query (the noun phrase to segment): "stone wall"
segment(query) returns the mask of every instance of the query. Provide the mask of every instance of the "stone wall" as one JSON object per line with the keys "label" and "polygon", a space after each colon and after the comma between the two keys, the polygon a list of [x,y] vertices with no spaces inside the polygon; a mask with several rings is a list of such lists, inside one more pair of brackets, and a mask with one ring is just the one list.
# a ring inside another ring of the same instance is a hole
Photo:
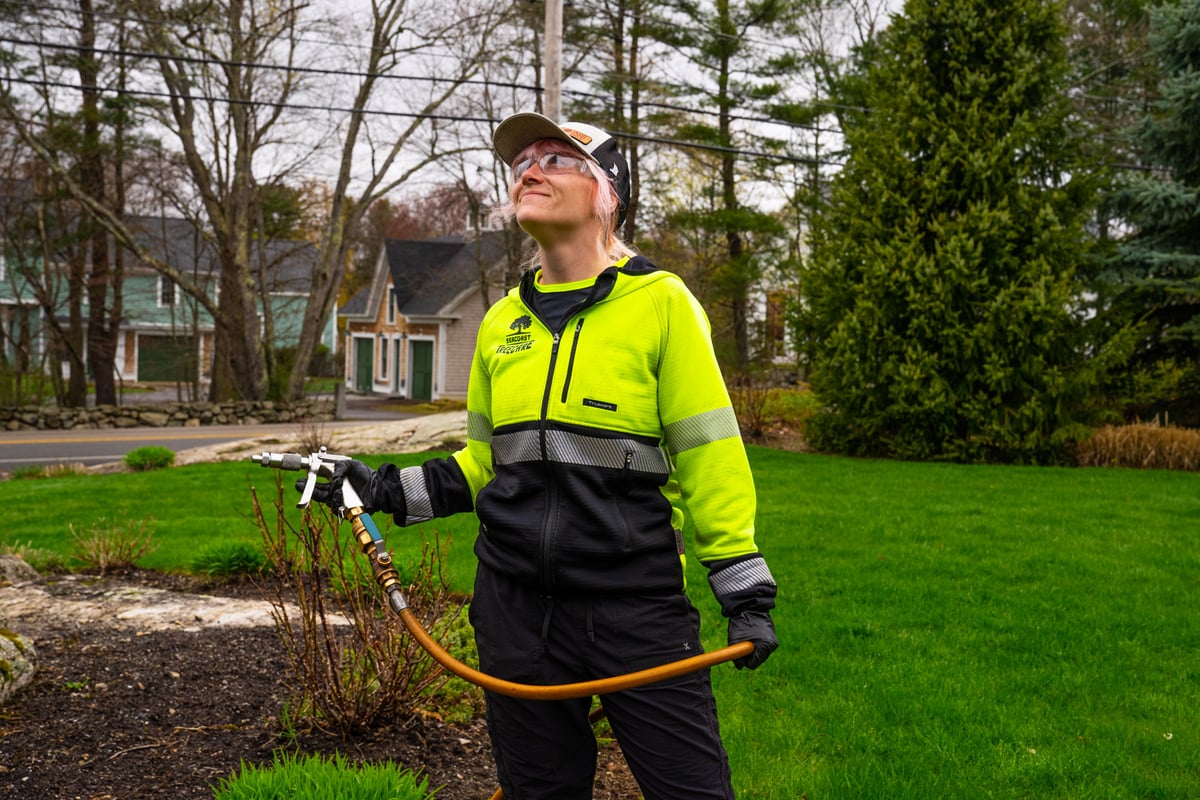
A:
{"label": "stone wall", "polygon": [[0,431],[40,430],[101,429],[139,427],[190,427],[208,425],[246,425],[332,421],[337,417],[335,400],[306,400],[294,403],[236,401],[222,403],[200,402],[173,402],[142,406],[118,406],[106,405],[84,408],[61,408],[54,406],[29,406],[13,408],[0,408]]}

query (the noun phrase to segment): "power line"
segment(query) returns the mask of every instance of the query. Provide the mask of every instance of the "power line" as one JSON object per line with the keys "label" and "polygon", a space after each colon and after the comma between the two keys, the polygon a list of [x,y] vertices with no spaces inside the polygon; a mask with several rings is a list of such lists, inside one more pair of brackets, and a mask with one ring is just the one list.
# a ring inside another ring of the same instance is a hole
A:
{"label": "power line", "polygon": [[[734,40],[762,47],[774,49],[784,52],[789,52],[793,49],[776,39],[758,38],[721,31],[709,25],[700,25],[700,20],[694,17],[687,17],[687,22],[700,28],[705,33],[715,39]],[[665,27],[678,27],[681,22],[677,19],[670,19],[660,16],[643,14],[639,18],[644,22],[650,22]],[[576,0],[581,6],[596,9],[600,8],[596,3],[590,0],[581,1]]]}
{"label": "power line", "polygon": [[[258,62],[160,54],[155,52],[93,46],[87,47],[6,36],[0,36],[0,42],[51,50],[94,53],[103,55],[151,59],[169,59],[202,66],[230,66],[334,77],[348,77],[438,83],[456,83],[528,91],[536,94],[544,91],[542,87],[516,82],[499,81],[487,79],[464,79],[401,75],[348,70],[338,70]],[[836,130],[762,116],[733,114],[730,119],[763,124],[771,124],[818,133],[840,133]],[[638,105],[690,114],[713,116],[716,112],[674,104],[644,101]],[[576,97],[608,99],[594,93],[564,89],[564,94]]]}
{"label": "power line", "polygon": [[[482,123],[494,126],[502,120],[489,117],[483,117],[413,112],[405,112],[281,102],[237,99],[221,96],[188,93],[184,98],[209,103],[263,107],[284,110],[311,111],[340,114],[356,114],[436,121]],[[841,162],[762,151],[756,151],[647,135],[613,132],[614,137],[685,149],[698,150],[796,164],[824,166],[842,166]],[[22,78],[9,78],[10,83],[46,88],[82,91],[81,85],[57,81]],[[145,90],[110,90],[117,94],[126,96],[169,99],[175,96],[168,92]]]}
{"label": "power line", "polygon": [[[754,116],[742,114],[730,114],[729,118],[733,120],[775,125],[819,133],[841,134],[840,130],[782,120],[768,116]],[[663,102],[639,100],[637,104],[639,108],[654,108],[690,114],[699,115],[715,116],[718,112]],[[606,102],[612,99],[605,95],[577,90],[563,91],[573,96],[597,99]]]}
{"label": "power line", "polygon": [[482,85],[513,89],[531,89],[535,87],[516,83],[469,79],[398,75],[349,70],[336,70],[290,65],[279,65],[266,63],[157,53],[153,52],[99,47],[95,46],[87,47],[11,37],[0,36],[0,42],[64,51],[82,52],[113,56],[177,61],[194,65],[248,68],[281,71],[292,73],[339,77],[377,78],[438,83],[452,83]]}
{"label": "power line", "polygon": [[[96,18],[144,26],[148,24],[163,26],[165,21],[160,19],[150,20],[140,16],[133,16],[94,9],[89,15]],[[24,7],[37,10],[49,10],[72,14],[79,14],[79,8],[68,5],[56,5],[52,3],[34,2],[30,0],[7,0],[8,5],[16,7]],[[304,36],[295,36],[294,41],[323,46],[336,46],[360,50],[370,50],[368,46],[352,42],[316,38]],[[206,25],[203,29],[215,33],[230,34],[234,32],[231,28],[214,25]],[[69,25],[46,25],[47,28],[60,28],[71,31],[77,30]],[[438,57],[455,58],[449,54],[430,54]]]}
{"label": "power line", "polygon": [[[741,41],[761,47],[767,47],[786,52],[793,49],[777,40],[744,36],[738,37],[734,34],[729,34],[707,27],[706,31],[715,38],[740,38]],[[96,18],[141,25],[151,24],[162,25],[162,19],[149,20],[143,17],[98,10],[94,10],[89,14]],[[30,0],[8,0],[8,5],[38,10],[51,10],[70,14],[78,12],[78,8],[67,5],[34,2]],[[370,49],[365,45],[351,42],[303,36],[297,36],[294,41],[326,46],[331,45],[362,50]],[[655,16],[644,16],[643,19],[663,25],[676,26],[678,21]],[[205,25],[204,30],[220,33],[231,33],[232,29],[215,25]],[[456,58],[449,54],[427,54],[438,58]],[[594,2],[584,2],[579,5],[597,8]],[[60,27],[70,30],[75,30],[66,25]]]}
{"label": "power line", "polygon": [[787,163],[811,166],[842,166],[844,163],[809,157],[786,155],[764,151],[756,151],[717,145],[713,145],[660,137],[614,132],[613,137],[636,141],[640,141],[686,149],[697,149],[711,152],[779,161]]}
{"label": "power line", "polygon": [[[146,89],[107,89],[108,92],[121,96],[126,96],[169,99],[174,97],[211,103],[272,108],[283,110],[318,111],[331,113],[364,114],[379,116],[446,121],[493,123],[497,121],[487,117],[454,116],[424,113],[390,111],[360,108],[329,106],[262,100],[246,100],[214,95],[190,93],[179,95],[164,91],[154,91]],[[7,82],[46,88],[56,88],[83,91],[81,85],[57,81],[16,78],[9,78]]]}
{"label": "power line", "polygon": [[[285,67],[257,62],[236,62],[191,57],[184,60],[190,63],[252,67],[285,70],[335,76],[378,77],[387,79],[435,82],[450,80],[424,76],[401,76],[341,70],[321,70],[314,68]],[[839,134],[839,130],[766,117],[734,115],[730,119],[777,125],[820,133]],[[516,82],[473,80],[465,80],[459,82],[491,87],[530,91],[536,94],[544,92],[544,87]],[[675,104],[644,102],[640,106],[693,114],[713,116],[715,112]],[[42,10],[47,9],[74,14],[78,10],[70,6],[36,3],[26,0],[9,0],[10,5]],[[331,45],[362,50],[369,49],[365,46],[351,42],[296,36],[294,41],[326,46]],[[93,17],[143,25],[149,22],[145,18],[102,11],[91,11]],[[567,77],[593,75],[622,78],[630,85],[638,85],[642,79],[637,76],[624,76],[592,70],[576,70]],[[19,40],[0,37],[0,40],[37,47],[47,47],[79,51],[78,47],[31,40]],[[161,54],[94,48],[93,52],[117,55],[137,55],[148,58],[168,57]],[[792,49],[776,41],[742,36],[741,40],[751,44],[766,46],[788,51]],[[578,97],[599,97],[579,90],[564,89],[563,93]],[[664,25],[675,25],[676,21],[652,16],[642,18]],[[811,105],[829,108],[847,108],[831,102],[814,100]],[[226,34],[233,33],[231,29],[209,24],[205,30]],[[456,59],[454,55],[429,52],[422,57]],[[43,26],[74,32],[76,28],[63,24]],[[715,37],[730,37],[734,36],[710,28],[706,31]],[[586,2],[582,5],[599,8],[594,2]],[[154,20],[152,24],[161,25],[163,20]]]}

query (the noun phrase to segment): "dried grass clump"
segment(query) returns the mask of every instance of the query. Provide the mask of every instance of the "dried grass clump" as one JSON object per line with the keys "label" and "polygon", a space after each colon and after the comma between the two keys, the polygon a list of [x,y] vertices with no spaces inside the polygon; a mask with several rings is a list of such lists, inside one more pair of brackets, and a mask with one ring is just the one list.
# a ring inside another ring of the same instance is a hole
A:
{"label": "dried grass clump", "polygon": [[152,518],[139,519],[112,519],[100,518],[84,531],[76,531],[74,524],[68,524],[74,547],[74,557],[89,567],[96,568],[102,576],[114,571],[119,571],[132,568],[140,558],[153,552],[157,546],[153,541],[156,521]]}
{"label": "dried grass clump", "polygon": [[1077,458],[1080,466],[1100,466],[1193,471],[1200,470],[1200,430],[1161,425],[1156,421],[1152,423],[1140,423],[1118,426],[1106,426],[1099,429],[1087,440],[1079,443]]}

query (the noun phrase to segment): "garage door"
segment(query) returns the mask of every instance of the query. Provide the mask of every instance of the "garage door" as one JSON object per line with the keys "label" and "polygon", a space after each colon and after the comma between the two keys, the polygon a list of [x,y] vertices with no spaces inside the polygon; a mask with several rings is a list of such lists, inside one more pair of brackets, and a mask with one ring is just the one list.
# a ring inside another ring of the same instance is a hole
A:
{"label": "garage door", "polygon": [[158,336],[138,335],[138,380],[145,382],[189,382],[195,379],[197,349],[194,338],[183,336]]}

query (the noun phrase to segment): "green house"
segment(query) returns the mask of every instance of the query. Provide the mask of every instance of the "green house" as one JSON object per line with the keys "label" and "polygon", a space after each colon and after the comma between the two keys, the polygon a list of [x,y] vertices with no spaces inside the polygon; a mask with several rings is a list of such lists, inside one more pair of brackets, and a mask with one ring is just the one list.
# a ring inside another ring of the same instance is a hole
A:
{"label": "green house", "polygon": [[[115,368],[118,382],[175,382],[205,386],[210,378],[214,331],[212,318],[198,301],[129,250],[114,251],[114,260],[121,263],[123,313],[120,321]],[[49,313],[66,323],[68,270],[65,264],[45,264],[45,260],[14,254],[31,250],[15,247],[8,238],[8,246],[0,257],[0,345],[5,364],[45,369],[62,368],[60,356],[49,352]],[[266,241],[259,251],[262,304],[272,312],[277,347],[286,347],[298,343],[304,311],[311,289],[311,274],[316,258],[315,247],[303,241]],[[137,233],[139,243],[151,257],[172,267],[211,298],[216,299],[218,269],[213,243],[188,219],[146,216],[126,218],[126,224]],[[320,340],[332,351],[336,345],[336,319],[331,318]]]}

